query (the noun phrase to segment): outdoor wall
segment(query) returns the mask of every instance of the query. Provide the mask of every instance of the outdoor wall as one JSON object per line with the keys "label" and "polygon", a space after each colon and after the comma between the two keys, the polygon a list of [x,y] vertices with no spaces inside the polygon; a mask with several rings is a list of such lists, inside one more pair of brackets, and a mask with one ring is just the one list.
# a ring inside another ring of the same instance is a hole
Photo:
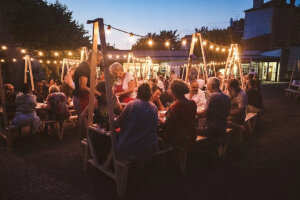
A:
{"label": "outdoor wall", "polygon": [[244,38],[245,40],[265,35],[273,33],[272,32],[272,21],[274,10],[274,8],[265,8],[263,9],[262,9],[246,11],[245,16]]}

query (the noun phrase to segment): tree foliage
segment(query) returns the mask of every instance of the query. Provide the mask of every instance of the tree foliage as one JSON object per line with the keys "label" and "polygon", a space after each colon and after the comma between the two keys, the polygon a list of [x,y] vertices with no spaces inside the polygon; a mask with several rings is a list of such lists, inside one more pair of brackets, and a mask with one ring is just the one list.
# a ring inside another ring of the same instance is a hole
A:
{"label": "tree foliage", "polygon": [[[160,34],[154,33],[148,33],[146,37],[138,39],[138,41],[133,45],[132,49],[135,50],[147,50],[151,49],[156,50],[165,50],[169,49],[176,50],[180,48],[180,40],[179,35],[177,32],[177,30],[171,31],[173,30],[166,31],[168,30],[164,30],[159,33]],[[148,45],[148,42],[150,38],[153,42],[153,45],[151,46]],[[170,46],[168,47],[165,45],[166,41],[170,42]]]}
{"label": "tree foliage", "polygon": [[14,9],[11,12],[8,17],[10,24],[9,29],[15,43],[27,48],[50,50],[64,50],[77,48],[90,45],[89,37],[86,35],[87,33],[83,26],[73,19],[72,12],[68,10],[66,6],[61,4],[57,1],[53,4],[40,0],[15,0],[7,2],[13,4]]}

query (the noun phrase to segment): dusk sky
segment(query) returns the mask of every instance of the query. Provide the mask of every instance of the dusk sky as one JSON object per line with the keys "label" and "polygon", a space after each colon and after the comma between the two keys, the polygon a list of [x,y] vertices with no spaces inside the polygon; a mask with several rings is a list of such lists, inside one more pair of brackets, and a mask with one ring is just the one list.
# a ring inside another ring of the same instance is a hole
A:
{"label": "dusk sky", "polygon": [[[181,36],[193,33],[195,28],[199,28],[203,26],[207,26],[211,29],[216,28],[225,28],[229,26],[230,17],[236,19],[244,17],[244,10],[251,8],[253,4],[253,0],[166,0],[58,0],[63,4],[67,5],[68,9],[73,12],[73,18],[83,24],[87,30],[91,33],[92,25],[87,25],[86,22],[88,19],[103,18],[105,23],[124,30],[138,34],[144,35],[149,32],[158,32],[161,30],[173,30],[177,29]],[[107,35],[107,42],[111,44],[115,44],[116,48],[125,49],[131,48],[132,42],[130,42],[126,34],[117,32],[113,30],[110,35]],[[55,0],[47,0],[51,3],[55,2]],[[296,5],[300,3],[300,0],[296,0]]]}

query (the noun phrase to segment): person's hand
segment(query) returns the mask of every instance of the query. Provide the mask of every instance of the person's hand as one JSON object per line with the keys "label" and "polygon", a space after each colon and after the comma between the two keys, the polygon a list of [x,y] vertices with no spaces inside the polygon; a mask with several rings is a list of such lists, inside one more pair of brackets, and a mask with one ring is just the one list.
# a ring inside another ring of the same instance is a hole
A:
{"label": "person's hand", "polygon": [[116,95],[114,96],[118,97],[122,95],[122,92],[119,92],[114,94]]}

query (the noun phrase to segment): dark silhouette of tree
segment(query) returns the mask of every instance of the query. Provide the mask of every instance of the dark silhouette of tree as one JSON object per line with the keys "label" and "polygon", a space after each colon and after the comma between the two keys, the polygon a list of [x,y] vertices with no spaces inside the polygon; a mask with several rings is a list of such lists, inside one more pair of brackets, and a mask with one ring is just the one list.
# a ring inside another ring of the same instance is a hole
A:
{"label": "dark silhouette of tree", "polygon": [[[180,43],[179,35],[177,32],[177,30],[172,31],[172,30],[167,31],[165,30],[159,32],[159,34],[155,33],[148,33],[146,37],[144,38],[139,38],[137,42],[132,47],[133,50],[151,50],[149,49],[158,50],[165,50],[170,49],[175,50],[179,49],[181,44]],[[153,45],[151,47],[148,43],[149,39],[153,41]],[[170,44],[170,46],[168,47],[164,44],[168,41]]]}
{"label": "dark silhouette of tree", "polygon": [[11,11],[6,19],[10,22],[8,27],[13,40],[15,44],[20,45],[26,48],[48,50],[59,50],[76,49],[81,47],[90,45],[89,37],[87,35],[85,28],[72,18],[72,12],[68,10],[66,6],[61,4],[57,0],[53,5],[42,0],[12,0],[14,1],[5,0],[9,4],[13,4],[14,9]]}

